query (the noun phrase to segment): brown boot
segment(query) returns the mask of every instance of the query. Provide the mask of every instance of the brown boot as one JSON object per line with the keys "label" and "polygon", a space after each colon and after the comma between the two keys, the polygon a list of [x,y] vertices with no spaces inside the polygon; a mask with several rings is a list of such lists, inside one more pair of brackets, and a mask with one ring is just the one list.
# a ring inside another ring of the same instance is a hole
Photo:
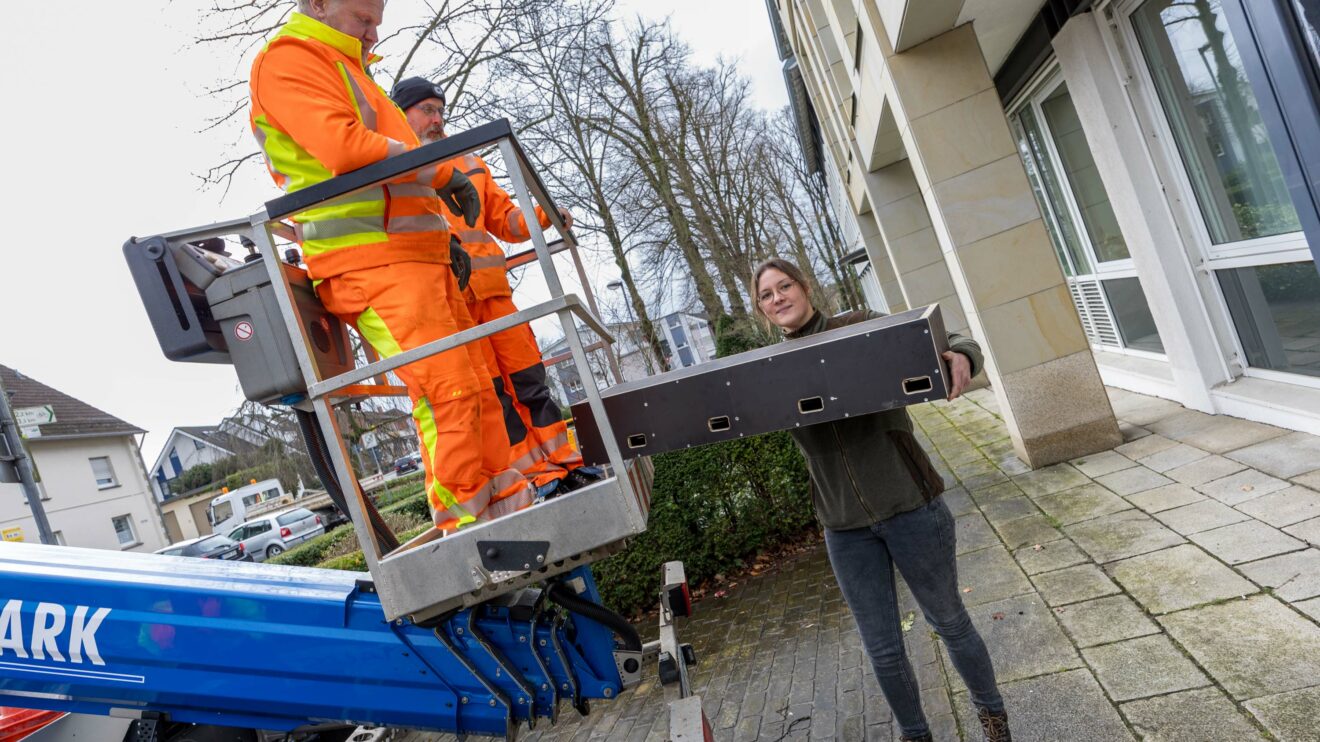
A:
{"label": "brown boot", "polygon": [[985,742],[1011,742],[1012,738],[1008,723],[1007,711],[993,712],[986,708],[980,707],[977,715],[983,731]]}

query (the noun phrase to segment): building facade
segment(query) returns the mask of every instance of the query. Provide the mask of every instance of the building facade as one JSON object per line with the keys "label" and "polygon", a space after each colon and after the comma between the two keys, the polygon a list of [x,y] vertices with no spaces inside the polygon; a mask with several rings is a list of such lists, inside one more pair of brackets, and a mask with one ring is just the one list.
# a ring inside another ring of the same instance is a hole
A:
{"label": "building facade", "polygon": [[1316,83],[1320,62],[1314,0],[825,0],[768,0],[808,161],[832,166],[860,228],[869,270],[891,309],[940,302],[951,329],[968,329],[987,349],[988,373],[1021,457],[1034,466],[1088,453],[1115,439],[1102,383],[1171,399],[1190,407],[1320,434],[1320,279],[1312,249],[1320,243],[1320,118]]}
{"label": "building facade", "polygon": [[217,426],[174,427],[151,468],[151,484],[158,501],[163,502],[167,499],[184,494],[177,489],[176,481],[182,473],[199,464],[212,464],[241,452],[251,450],[259,445],[230,434]]}
{"label": "building facade", "polygon": [[160,504],[167,541],[171,544],[209,534],[214,530],[208,518],[210,501],[222,493],[219,488],[203,488],[199,490],[170,497]]}
{"label": "building facade", "polygon": [[[683,368],[712,360],[716,354],[713,331],[708,321],[702,316],[685,312],[674,312],[651,320],[659,336],[660,346],[669,369]],[[608,325],[615,338],[614,349],[621,375],[625,381],[641,379],[660,372],[659,366],[651,356],[651,349],[643,342],[637,322],[628,322]],[[581,376],[571,359],[567,342],[561,339],[544,349],[543,354],[551,387],[558,399],[574,404],[586,398]],[[598,386],[603,387],[612,382],[606,373],[606,364],[601,354],[591,354],[594,360],[593,371],[598,376]],[[595,335],[588,330],[583,330],[585,344],[592,345],[597,341]]]}
{"label": "building facade", "polygon": [[[136,437],[145,431],[2,365],[3,383],[16,409],[48,406],[53,410],[55,421],[28,427],[25,445],[38,473],[43,506],[58,544],[101,549],[151,552],[167,545],[161,515],[147,480]],[[39,532],[20,484],[0,484],[0,531],[6,541],[40,542]]]}

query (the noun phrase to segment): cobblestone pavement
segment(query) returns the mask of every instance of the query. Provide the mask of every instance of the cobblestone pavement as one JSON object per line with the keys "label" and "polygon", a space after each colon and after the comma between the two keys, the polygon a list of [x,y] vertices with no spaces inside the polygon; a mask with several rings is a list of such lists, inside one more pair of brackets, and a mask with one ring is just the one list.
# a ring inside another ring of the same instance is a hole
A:
{"label": "cobblestone pavement", "polygon": [[[960,401],[913,408],[923,438],[951,486],[945,496],[957,519],[960,580],[969,609],[990,648],[1009,708],[1015,739],[1027,742],[1205,741],[1274,739],[1283,742],[1320,741],[1320,473],[1320,438],[1228,417],[1207,415],[1161,400],[1111,389],[1110,396],[1127,441],[1116,449],[1031,472],[1015,456],[990,391],[981,390]],[[706,599],[681,630],[702,659],[693,679],[719,740],[895,740],[898,736],[821,547],[767,575],[745,580],[722,599]],[[941,647],[906,595],[902,610],[916,619],[906,637],[936,741],[979,740],[972,705]],[[538,727],[526,740],[666,740],[667,720],[663,690],[652,680],[614,702],[597,704],[585,720],[570,710],[556,728]],[[406,742],[438,742],[451,736],[411,733]]]}

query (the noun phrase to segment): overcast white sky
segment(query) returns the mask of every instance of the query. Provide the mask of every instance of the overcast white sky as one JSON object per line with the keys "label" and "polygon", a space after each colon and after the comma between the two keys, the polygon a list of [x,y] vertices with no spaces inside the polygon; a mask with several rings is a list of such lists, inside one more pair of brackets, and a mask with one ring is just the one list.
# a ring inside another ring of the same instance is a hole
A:
{"label": "overcast white sky", "polygon": [[[4,181],[6,236],[0,259],[0,362],[149,431],[142,453],[149,467],[173,426],[215,424],[241,401],[232,367],[170,363],[161,354],[122,257],[121,246],[127,238],[242,216],[276,193],[265,173],[254,168],[222,201],[220,191],[202,189],[197,176],[235,146],[223,137],[197,133],[216,106],[199,93],[219,76],[247,68],[249,61],[218,55],[219,50],[189,49],[198,8],[211,6],[204,0],[76,1],[18,3],[6,8],[8,35],[3,94],[8,114],[0,125],[0,177]],[[760,105],[771,110],[785,105],[786,98],[763,0],[622,0],[621,12],[656,18],[668,15],[699,61],[710,62],[721,55],[738,59]],[[382,37],[403,22],[406,0],[395,0],[387,11]],[[601,272],[592,279],[599,287],[615,276]]]}

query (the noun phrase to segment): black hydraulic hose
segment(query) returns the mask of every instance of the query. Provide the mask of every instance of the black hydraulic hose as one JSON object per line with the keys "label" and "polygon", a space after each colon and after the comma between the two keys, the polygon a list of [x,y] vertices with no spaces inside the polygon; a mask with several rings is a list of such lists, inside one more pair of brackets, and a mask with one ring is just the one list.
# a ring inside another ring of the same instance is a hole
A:
{"label": "black hydraulic hose", "polygon": [[550,585],[547,592],[549,599],[569,611],[600,623],[610,629],[623,640],[626,649],[633,651],[642,651],[643,644],[637,630],[623,617],[598,604],[580,597],[569,587],[560,581]]}
{"label": "black hydraulic hose", "polygon": [[[309,457],[317,474],[334,504],[346,515],[351,512],[348,508],[346,496],[330,464],[330,455],[327,443],[321,434],[314,417],[310,412],[294,409],[295,416],[308,451]],[[398,548],[399,544],[398,540],[368,497],[362,500],[379,545],[383,551],[388,552]]]}

